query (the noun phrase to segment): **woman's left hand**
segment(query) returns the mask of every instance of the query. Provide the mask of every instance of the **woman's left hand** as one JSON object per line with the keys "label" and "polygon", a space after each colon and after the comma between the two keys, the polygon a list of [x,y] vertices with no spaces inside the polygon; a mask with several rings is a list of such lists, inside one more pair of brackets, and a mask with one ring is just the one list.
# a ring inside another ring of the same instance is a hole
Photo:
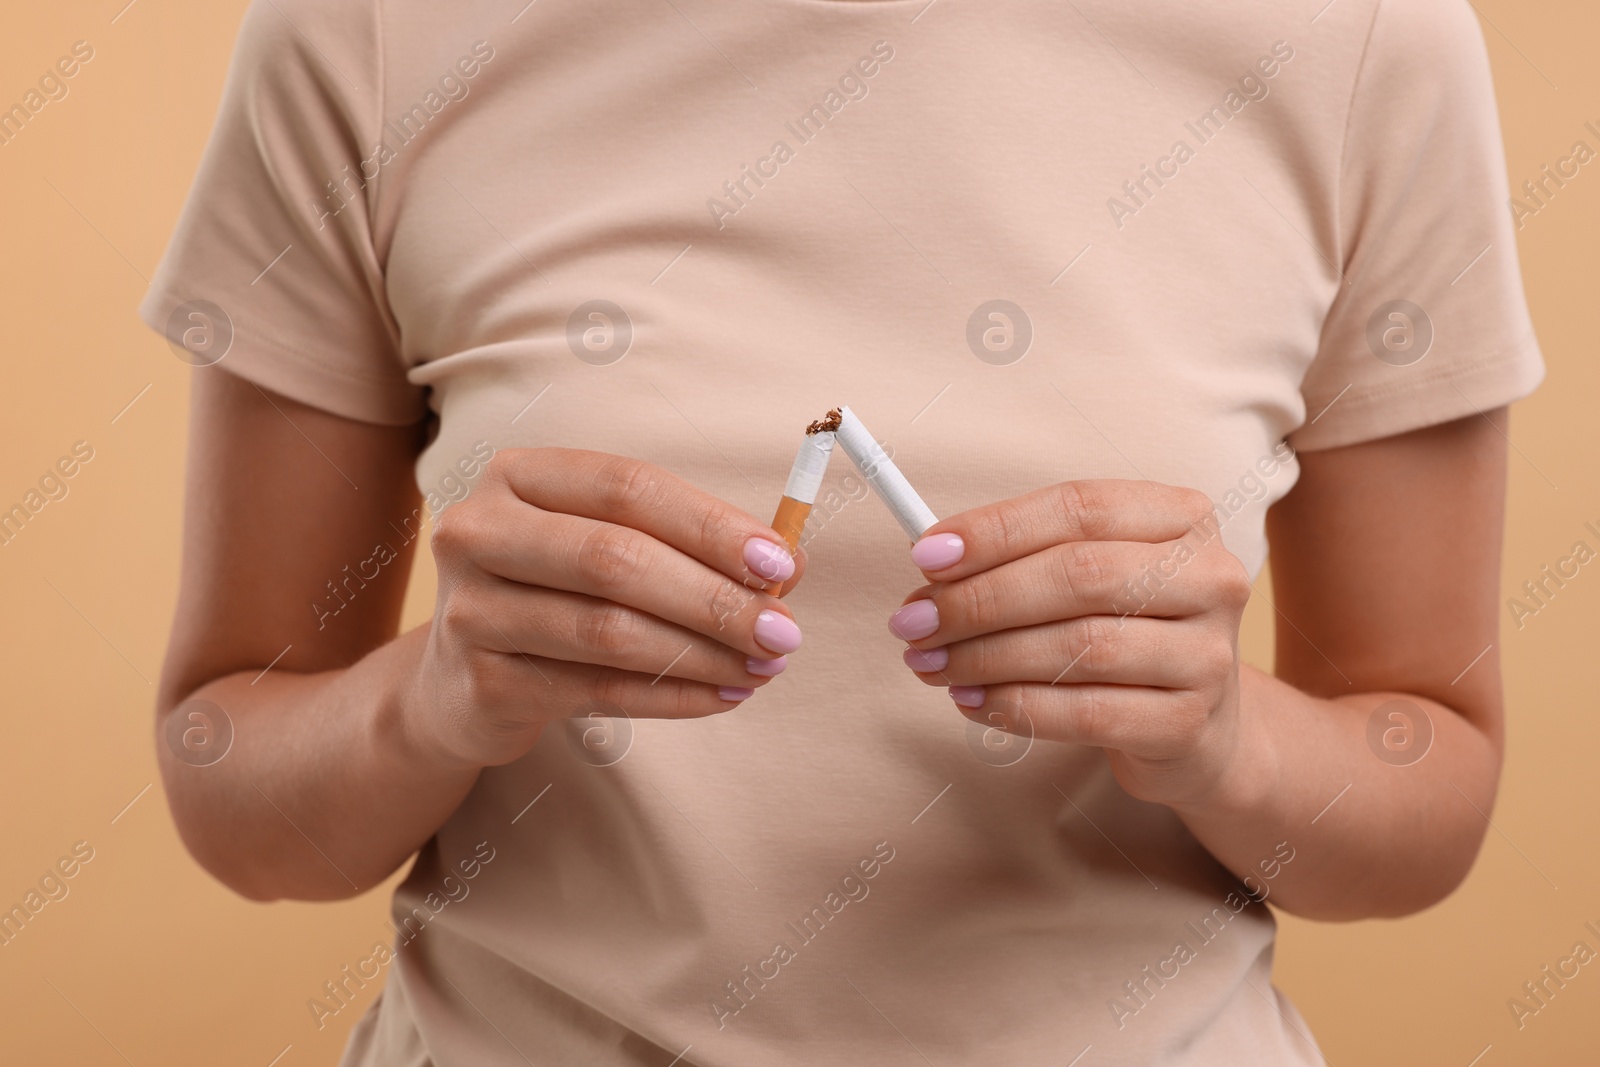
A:
{"label": "woman's left hand", "polygon": [[1196,490],[1145,482],[1095,480],[1064,483],[957,515],[934,526],[912,548],[912,558],[932,583],[914,592],[890,619],[890,630],[910,644],[904,660],[925,684],[948,686],[951,697],[969,719],[1017,734],[1105,748],[1122,787],[1140,799],[1172,805],[1200,801],[1220,782],[1238,747],[1239,697],[1238,632],[1252,586],[1243,564],[1222,545],[1211,500]]}

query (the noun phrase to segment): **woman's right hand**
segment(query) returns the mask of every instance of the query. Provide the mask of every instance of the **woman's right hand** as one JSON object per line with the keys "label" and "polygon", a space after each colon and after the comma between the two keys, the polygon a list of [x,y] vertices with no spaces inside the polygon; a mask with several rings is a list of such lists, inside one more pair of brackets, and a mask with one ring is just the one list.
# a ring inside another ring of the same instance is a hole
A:
{"label": "woman's right hand", "polygon": [[799,564],[772,528],[656,466],[626,457],[559,447],[497,451],[473,492],[439,516],[431,541],[440,584],[432,626],[404,711],[410,733],[434,754],[467,766],[507,764],[530,750],[547,721],[590,713],[661,718],[699,717],[730,710],[781,671],[801,641],[800,631],[775,594],[795,577]]}

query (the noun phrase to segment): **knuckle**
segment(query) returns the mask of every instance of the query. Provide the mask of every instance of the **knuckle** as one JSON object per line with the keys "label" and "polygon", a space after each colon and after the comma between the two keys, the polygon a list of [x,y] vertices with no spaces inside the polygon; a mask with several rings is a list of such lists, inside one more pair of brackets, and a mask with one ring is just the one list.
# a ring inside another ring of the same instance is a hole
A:
{"label": "knuckle", "polygon": [[1001,507],[995,511],[994,518],[1000,543],[1004,546],[1005,554],[1008,558],[1017,554],[1026,543],[1026,533],[1020,517],[1010,507]]}
{"label": "knuckle", "polygon": [[742,611],[754,603],[756,599],[755,595],[744,588],[728,582],[720,582],[716,587],[709,600],[708,606],[711,619],[716,622],[719,633],[726,630],[730,624],[738,618]]}
{"label": "knuckle", "polygon": [[465,556],[482,535],[482,524],[479,514],[482,508],[470,505],[471,497],[436,516],[429,542],[434,555],[439,558],[450,560]]}
{"label": "knuckle", "polygon": [[444,598],[437,613],[440,626],[448,633],[459,634],[467,630],[476,619],[476,612],[458,589]]}
{"label": "knuckle", "polygon": [[984,684],[998,676],[998,668],[1002,662],[1000,650],[993,639],[979,638],[948,647],[949,661],[942,672],[926,672],[922,677],[931,684],[947,685]]}
{"label": "knuckle", "polygon": [[512,448],[514,449],[496,449],[483,464],[483,481],[492,480],[497,483],[505,483],[508,477],[507,470],[517,463],[526,461],[526,455],[532,450]]}
{"label": "knuckle", "polygon": [[1098,677],[1108,674],[1116,665],[1118,656],[1116,627],[1110,618],[1103,616],[1090,616],[1082,619],[1079,628],[1083,646],[1075,655],[1080,655],[1087,674]]}
{"label": "knuckle", "polygon": [[1248,573],[1242,561],[1230,553],[1223,553],[1228,563],[1228,574],[1226,583],[1231,605],[1241,611],[1253,595],[1254,589]]}
{"label": "knuckle", "polygon": [[1071,690],[1070,713],[1069,718],[1074,736],[1091,743],[1102,735],[1105,724],[1106,706],[1103,692],[1097,685],[1076,686]]}
{"label": "knuckle", "polygon": [[1103,590],[1113,578],[1114,568],[1103,548],[1097,542],[1075,541],[1067,544],[1062,575],[1066,588],[1065,593],[1074,598],[1080,598],[1094,591]]}
{"label": "knuckle", "polygon": [[732,543],[737,540],[742,526],[726,507],[708,507],[701,517],[698,530],[699,544],[707,546]]}
{"label": "knuckle", "polygon": [[497,492],[520,499],[526,492],[531,497],[538,495],[539,474],[556,469],[559,460],[556,454],[561,450],[545,447],[496,449],[484,464],[484,471],[480,486],[492,485]]}
{"label": "knuckle", "polygon": [[462,573],[465,567],[466,549],[453,529],[447,530],[447,524],[436,522],[429,538],[429,548],[441,583]]}
{"label": "knuckle", "polygon": [[1180,505],[1185,518],[1196,524],[1201,524],[1210,520],[1215,506],[1207,494],[1197,489],[1186,487],[1180,493]]}
{"label": "knuckle", "polygon": [[998,623],[1001,607],[994,586],[981,575],[958,583],[934,598],[941,612],[941,629],[945,623],[943,619],[946,602],[955,609],[951,614],[963,622],[970,631],[977,633],[987,633]]}
{"label": "knuckle", "polygon": [[647,506],[660,489],[660,471],[646,462],[629,457],[618,456],[608,459],[595,474],[595,491],[600,502],[611,514],[631,514]]}
{"label": "knuckle", "polygon": [[1090,531],[1098,527],[1098,517],[1104,509],[1104,491],[1089,481],[1066,481],[1057,485],[1058,505],[1065,520],[1066,528],[1071,531],[1077,531],[1080,536],[1089,536]]}
{"label": "knuckle", "polygon": [[1026,532],[1020,518],[1010,506],[1002,504],[981,511],[975,515],[977,528],[974,532],[979,542],[991,547],[1003,558],[1010,558],[1016,554],[1026,538]]}
{"label": "knuckle", "polygon": [[620,710],[629,704],[633,689],[633,685],[627,675],[621,672],[603,669],[596,673],[590,687],[590,695],[592,703]]}
{"label": "knuckle", "polygon": [[612,591],[625,587],[638,575],[643,563],[642,546],[637,533],[623,527],[612,525],[602,525],[585,535],[578,549],[577,567],[601,590]]}
{"label": "knuckle", "polygon": [[1242,609],[1253,593],[1253,587],[1243,563],[1229,551],[1220,547],[1205,553],[1208,583],[1224,606],[1235,610]]}
{"label": "knuckle", "polygon": [[576,617],[576,638],[581,649],[609,657],[615,657],[629,650],[635,644],[637,625],[633,613],[620,605],[607,603],[581,610]]}

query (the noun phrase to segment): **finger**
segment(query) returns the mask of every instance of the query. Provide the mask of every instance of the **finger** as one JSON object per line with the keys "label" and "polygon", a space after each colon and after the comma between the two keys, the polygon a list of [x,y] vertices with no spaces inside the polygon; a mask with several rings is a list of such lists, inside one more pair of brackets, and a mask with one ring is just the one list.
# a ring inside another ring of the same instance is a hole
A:
{"label": "finger", "polygon": [[458,538],[464,551],[482,571],[523,585],[567,591],[626,605],[741,650],[744,654],[769,658],[798,650],[802,635],[784,606],[760,588],[751,589],[645,533],[629,527],[541,509],[504,495],[481,502],[465,516],[456,516],[434,535]]}
{"label": "finger", "polygon": [[1204,704],[1193,691],[1090,683],[1052,685],[1009,683],[979,687],[953,687],[951,697],[963,714],[974,721],[1023,736],[1112,749],[1150,760],[1176,759],[1192,754],[1207,722]]}
{"label": "finger", "polygon": [[952,582],[940,582],[917,590],[889,619],[890,632],[920,648],[951,644],[977,635],[1087,615],[1134,616],[1180,618],[1208,611],[1214,599],[1209,582],[1219,576],[1223,562],[1206,559],[1183,541],[1162,545],[1127,542],[1079,541],[1048,547],[1034,554]]}
{"label": "finger", "polygon": [[937,523],[912,547],[912,561],[929,576],[945,581],[964,577],[1037,552],[1046,547],[1072,541],[1130,541],[1160,543],[1195,534],[1207,541],[1217,533],[1210,500],[1200,491],[1145,481],[1089,480],[1060,483],[1023,496],[973,509]]}
{"label": "finger", "polygon": [[504,704],[533,709],[537,718],[544,719],[588,716],[594,714],[615,717],[678,719],[702,717],[730,710],[753,696],[754,687],[723,686],[668,676],[656,678],[649,674],[525,655],[493,653],[500,661],[500,669],[488,673],[501,680],[499,699]]}
{"label": "finger", "polygon": [[803,545],[796,550],[794,560],[796,569],[794,575],[775,590],[768,590],[775,596],[781,598],[785,597],[799,584],[803,577],[807,566],[807,556]]}
{"label": "finger", "polygon": [[787,667],[784,656],[752,656],[627,606],[584,595],[526,586],[502,579],[492,579],[470,592],[458,590],[447,605],[452,627],[480,647],[496,652],[525,654],[539,658],[598,665],[660,677],[665,676],[735,687],[760,687]]}
{"label": "finger", "polygon": [[759,587],[780,584],[794,576],[795,566],[786,544],[774,530],[735,506],[695,487],[660,467],[633,458],[580,450],[545,448],[502,451],[491,460],[488,470],[502,477],[518,497],[540,509],[580,516],[640,530],[740,583],[748,579]]}
{"label": "finger", "polygon": [[927,650],[908,648],[903,659],[925,684],[971,686],[1019,682],[1058,684],[1104,683],[1183,689],[1204,684],[1210,665],[1186,623],[1134,618],[1121,620],[1106,616],[1089,616],[1069,621],[1009,630]]}

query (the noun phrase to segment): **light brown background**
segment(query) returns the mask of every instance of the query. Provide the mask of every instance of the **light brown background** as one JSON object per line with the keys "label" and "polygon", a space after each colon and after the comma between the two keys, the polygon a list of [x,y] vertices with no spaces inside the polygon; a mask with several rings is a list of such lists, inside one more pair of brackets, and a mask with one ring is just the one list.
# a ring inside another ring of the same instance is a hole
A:
{"label": "light brown background", "polygon": [[[101,0],[8,7],[0,21],[0,104],[19,98],[75,40],[89,40],[97,55],[9,146],[0,146],[0,310],[9,398],[0,427],[0,511],[17,501],[76,440],[91,442],[96,456],[0,555],[0,812],[0,910],[11,907],[75,841],[90,841],[96,857],[0,956],[0,1062],[97,1064],[333,1065],[363,1000],[318,1032],[305,1001],[378,938],[389,886],[338,905],[249,904],[213,882],[187,858],[165,810],[152,751],[151,704],[175,591],[189,368],[135,320],[134,309],[167,238],[208,131],[244,0]],[[1593,711],[1600,671],[1600,562],[1590,564],[1535,616],[1501,635],[1510,697],[1510,754],[1488,841],[1468,884],[1445,904],[1406,921],[1327,926],[1284,918],[1277,979],[1304,1011],[1333,1064],[1590,1064],[1600,1059],[1600,963],[1590,965],[1519,1031],[1505,1002],[1584,937],[1585,920],[1600,922],[1600,723]],[[1519,235],[1529,295],[1551,373],[1541,392],[1515,409],[1504,596],[1583,540],[1600,549],[1584,522],[1600,524],[1595,339],[1600,161],[1588,165]],[[1600,115],[1599,16],[1590,0],[1478,0],[1499,89],[1513,187],[1564,155]],[[1270,663],[1270,608],[1258,598],[1246,622],[1247,659]],[[407,603],[407,626],[427,616],[434,576],[424,558]],[[1326,0],[1297,0],[1310,20]]]}

